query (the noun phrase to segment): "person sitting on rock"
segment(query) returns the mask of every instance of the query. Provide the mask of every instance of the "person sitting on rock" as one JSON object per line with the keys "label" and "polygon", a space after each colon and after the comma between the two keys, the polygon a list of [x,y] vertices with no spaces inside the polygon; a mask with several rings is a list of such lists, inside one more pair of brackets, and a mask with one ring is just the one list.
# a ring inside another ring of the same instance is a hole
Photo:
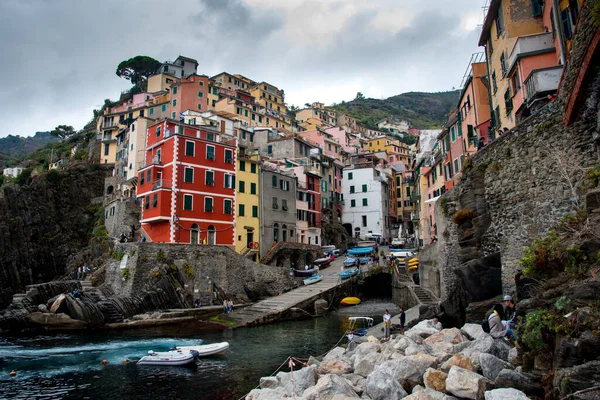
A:
{"label": "person sitting on rock", "polygon": [[439,331],[443,330],[442,329],[442,325],[437,316],[436,315],[433,319],[433,328],[434,328]]}
{"label": "person sitting on rock", "polygon": [[501,316],[504,311],[502,304],[495,304],[493,311],[488,318],[490,329],[490,334],[493,338],[498,339],[502,338],[506,336],[512,336],[512,331],[510,327],[506,327],[502,324],[502,320]]}
{"label": "person sitting on rock", "polygon": [[513,328],[515,321],[515,306],[512,297],[509,295],[504,295],[504,308],[502,321],[503,325]]}

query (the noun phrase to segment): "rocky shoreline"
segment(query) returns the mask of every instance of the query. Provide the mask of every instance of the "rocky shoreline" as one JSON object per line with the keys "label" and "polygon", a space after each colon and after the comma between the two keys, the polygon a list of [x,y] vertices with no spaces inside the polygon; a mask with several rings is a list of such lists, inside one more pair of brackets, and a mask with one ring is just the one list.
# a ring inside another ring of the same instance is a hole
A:
{"label": "rocky shoreline", "polygon": [[543,398],[544,392],[539,376],[521,372],[520,359],[517,349],[504,339],[494,339],[477,324],[466,324],[460,329],[454,328],[438,331],[432,327],[431,321],[425,319],[403,334],[393,335],[389,341],[383,342],[372,336],[361,338],[362,343],[352,343],[349,348],[336,347],[321,359],[310,358],[303,368],[292,372],[280,372],[273,376],[261,378],[259,388],[253,390],[246,396],[246,400],[269,400],[291,398],[310,400],[337,400],[354,399],[377,400],[403,399],[418,400],[480,399],[491,400],[516,400],[532,398]]}

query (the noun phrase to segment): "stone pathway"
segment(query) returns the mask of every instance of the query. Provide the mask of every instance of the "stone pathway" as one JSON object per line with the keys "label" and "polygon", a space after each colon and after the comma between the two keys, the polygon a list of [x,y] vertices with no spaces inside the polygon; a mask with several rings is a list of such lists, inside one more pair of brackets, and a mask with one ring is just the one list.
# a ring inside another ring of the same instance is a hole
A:
{"label": "stone pathway", "polygon": [[[415,321],[419,319],[419,305],[411,308],[405,311],[406,316],[405,323],[407,327],[410,322]],[[384,323],[382,322],[368,329],[366,336],[371,335],[379,339],[383,338],[383,333],[382,328]],[[400,314],[392,316],[391,321],[391,325],[400,324]]]}

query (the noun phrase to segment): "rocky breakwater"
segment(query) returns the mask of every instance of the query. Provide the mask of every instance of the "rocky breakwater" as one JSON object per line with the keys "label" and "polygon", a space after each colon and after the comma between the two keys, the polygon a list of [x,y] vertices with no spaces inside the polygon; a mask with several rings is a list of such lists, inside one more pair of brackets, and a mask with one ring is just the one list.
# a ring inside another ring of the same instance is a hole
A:
{"label": "rocky breakwater", "polygon": [[321,360],[311,358],[303,369],[292,372],[280,372],[274,376],[261,378],[259,388],[253,390],[246,396],[246,400],[264,400],[290,398],[294,396],[307,400],[354,399],[386,400],[397,399],[425,400],[458,399],[514,400],[543,397],[544,393],[539,377],[521,372],[517,350],[503,339],[494,339],[476,324],[466,324],[460,329],[455,328],[438,331],[432,327],[431,321],[426,320],[419,323],[402,335],[395,335],[385,343],[373,337],[365,338],[364,342],[347,349],[338,346],[332,350]]}

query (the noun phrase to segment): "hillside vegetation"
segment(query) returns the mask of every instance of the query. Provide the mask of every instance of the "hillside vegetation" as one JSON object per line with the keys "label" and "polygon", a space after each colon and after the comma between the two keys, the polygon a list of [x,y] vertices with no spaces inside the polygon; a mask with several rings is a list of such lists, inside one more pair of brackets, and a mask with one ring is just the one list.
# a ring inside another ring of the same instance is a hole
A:
{"label": "hillside vegetation", "polygon": [[458,104],[459,90],[435,93],[417,92],[408,92],[382,100],[368,98],[362,99],[358,98],[349,102],[343,102],[333,106],[336,110],[346,112],[351,116],[371,129],[377,129],[376,122],[385,117],[392,117],[410,122],[412,126],[421,129],[438,129],[445,123],[447,115]]}
{"label": "hillside vegetation", "polygon": [[48,132],[37,132],[33,137],[25,137],[10,135],[0,139],[0,168],[4,168],[9,166],[13,166],[18,160],[51,142],[59,140]]}

